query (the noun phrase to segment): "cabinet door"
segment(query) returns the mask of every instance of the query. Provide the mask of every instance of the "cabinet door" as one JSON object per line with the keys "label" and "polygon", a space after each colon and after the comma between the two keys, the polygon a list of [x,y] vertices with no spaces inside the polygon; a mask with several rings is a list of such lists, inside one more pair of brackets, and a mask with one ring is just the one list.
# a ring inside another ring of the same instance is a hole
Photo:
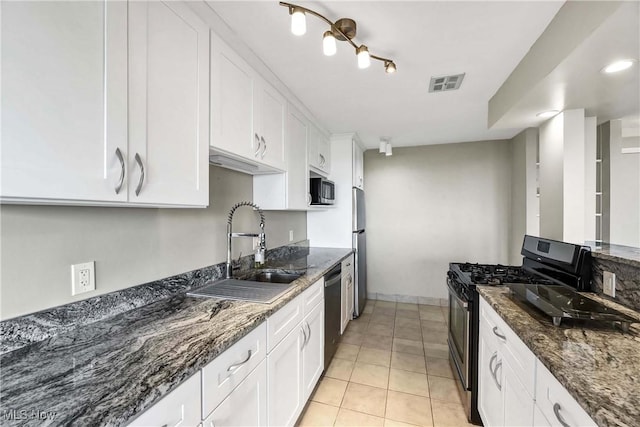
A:
{"label": "cabinet door", "polygon": [[504,398],[504,426],[531,426],[533,422],[534,401],[533,398],[519,379],[509,363],[503,357],[502,364],[498,366],[498,370],[502,370],[502,391]]}
{"label": "cabinet door", "polygon": [[482,329],[483,325],[481,321],[480,328],[478,369],[479,373],[478,409],[484,425],[491,426],[504,426],[504,407],[502,389],[504,382],[500,376],[504,370],[499,368],[500,356],[497,349],[497,342]]}
{"label": "cabinet door", "polygon": [[253,426],[263,426],[267,425],[267,374],[266,361],[263,361],[253,372],[238,385],[233,391],[213,412],[208,418],[202,423],[203,427],[211,427],[234,426],[240,427]]}
{"label": "cabinet door", "polygon": [[127,8],[125,2],[92,1],[88,2],[1,2],[2,71],[1,76],[2,95],[1,174],[1,197],[3,201],[34,201],[38,203],[52,203],[56,200],[79,201],[126,201],[126,173],[120,191],[116,193],[123,171],[116,150],[125,160],[127,155]]}
{"label": "cabinet door", "polygon": [[320,134],[318,146],[319,166],[321,170],[325,172],[328,177],[331,170],[331,152],[330,141],[322,134]]}
{"label": "cabinet door", "polygon": [[287,171],[287,200],[289,209],[306,209],[309,205],[310,201],[309,186],[309,169],[307,160],[308,138],[308,123],[303,115],[290,106],[287,117],[286,157]]}
{"label": "cabinet door", "polygon": [[348,325],[349,319],[347,315],[348,309],[348,286],[347,275],[343,273],[341,280],[341,324],[340,333],[343,334]]}
{"label": "cabinet door", "polygon": [[131,427],[147,427],[174,426],[193,427],[199,425],[201,418],[200,400],[201,402],[200,372],[198,372],[174,390],[165,396],[157,403],[128,425]]}
{"label": "cabinet door", "polygon": [[253,121],[254,89],[254,73],[247,63],[219,38],[212,33],[211,80],[211,146],[222,150],[248,158],[253,158],[255,153],[252,149],[254,142]]}
{"label": "cabinet door", "polygon": [[258,93],[253,96],[257,103],[255,108],[254,121],[254,130],[259,136],[259,147],[257,160],[277,168],[284,169],[285,164],[284,151],[285,118],[286,106],[286,101],[284,97],[264,81],[260,79],[256,82],[255,87]]}
{"label": "cabinet door", "polygon": [[130,150],[129,155],[129,200],[138,203],[206,206],[208,202],[208,101],[209,29],[186,5],[176,2],[129,2],[129,107]]}
{"label": "cabinet door", "polygon": [[305,402],[310,396],[324,369],[324,303],[322,300],[306,317],[302,324],[307,330],[307,341],[303,348],[303,372],[302,376],[303,386],[303,396],[302,401]]}
{"label": "cabinet door", "polygon": [[299,322],[297,327],[288,334],[267,356],[268,378],[268,426],[292,426],[303,409],[304,403],[302,389],[302,346],[305,340],[305,334]]}

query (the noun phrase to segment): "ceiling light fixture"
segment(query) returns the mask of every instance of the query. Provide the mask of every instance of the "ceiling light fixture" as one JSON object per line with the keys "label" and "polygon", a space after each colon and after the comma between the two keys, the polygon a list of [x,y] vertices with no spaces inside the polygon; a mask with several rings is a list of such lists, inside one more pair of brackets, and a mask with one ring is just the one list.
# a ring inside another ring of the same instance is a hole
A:
{"label": "ceiling light fixture", "polygon": [[380,138],[379,147],[379,153],[386,153],[386,149],[387,141],[389,141],[385,138]]}
{"label": "ceiling light fixture", "polygon": [[290,8],[291,20],[291,32],[295,35],[300,36],[306,34],[306,21],[305,12],[303,8],[297,6]]}
{"label": "ceiling light fixture", "polygon": [[635,60],[629,59],[623,59],[625,60],[620,60],[612,63],[603,68],[601,71],[608,74],[613,73],[614,73],[625,70],[629,68],[633,65],[634,61]]}
{"label": "ceiling light fixture", "polygon": [[323,36],[323,51],[324,55],[329,56],[334,56],[337,51],[336,39],[331,31],[326,31]]}
{"label": "ceiling light fixture", "polygon": [[323,53],[327,56],[333,56],[337,51],[335,40],[347,41],[356,51],[358,67],[362,69],[370,67],[371,59],[375,59],[384,63],[386,73],[391,74],[398,70],[393,60],[375,55],[371,54],[365,45],[357,45],[353,40],[356,34],[356,23],[353,19],[345,18],[339,19],[334,23],[322,15],[310,9],[300,6],[280,1],[280,5],[288,8],[291,16],[291,30],[294,35],[302,35],[306,33],[306,23],[305,14],[308,13],[317,17],[324,21],[329,25],[330,29],[323,34]]}
{"label": "ceiling light fixture", "polygon": [[547,111],[541,112],[535,115],[538,117],[543,118],[550,118],[558,114],[560,112],[557,110],[551,110]]}

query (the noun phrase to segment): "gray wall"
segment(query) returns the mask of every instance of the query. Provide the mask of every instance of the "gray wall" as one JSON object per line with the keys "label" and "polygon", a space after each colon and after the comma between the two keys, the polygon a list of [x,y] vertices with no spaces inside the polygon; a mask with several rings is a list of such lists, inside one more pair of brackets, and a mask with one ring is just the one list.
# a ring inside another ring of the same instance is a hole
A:
{"label": "gray wall", "polygon": [[394,149],[393,156],[387,157],[375,150],[365,151],[365,171],[367,215],[367,272],[369,292],[434,298],[447,298],[446,275],[449,262],[507,263],[509,258],[510,188],[510,149],[508,141],[486,141],[480,142],[425,146]]}
{"label": "gray wall", "polygon": [[524,234],[537,235],[539,231],[538,211],[539,212],[538,200],[536,196],[537,189],[536,182],[536,165],[538,128],[528,128],[510,140],[511,156],[511,223],[509,253],[509,264],[514,265],[522,265],[521,250]]}
{"label": "gray wall", "polygon": [[[5,319],[136,285],[225,261],[226,257],[226,223],[228,210],[237,202],[252,199],[252,176],[210,166],[210,206],[206,209],[162,209],[4,205],[0,207],[1,272],[0,277],[0,319]],[[272,248],[289,243],[289,230],[294,230],[294,241],[306,240],[306,212],[268,212],[266,220],[267,247]],[[70,264],[96,260],[96,291],[72,297]],[[248,207],[239,208],[234,217],[234,231],[258,231],[257,215]],[[251,239],[234,239],[234,256],[251,254]]]}

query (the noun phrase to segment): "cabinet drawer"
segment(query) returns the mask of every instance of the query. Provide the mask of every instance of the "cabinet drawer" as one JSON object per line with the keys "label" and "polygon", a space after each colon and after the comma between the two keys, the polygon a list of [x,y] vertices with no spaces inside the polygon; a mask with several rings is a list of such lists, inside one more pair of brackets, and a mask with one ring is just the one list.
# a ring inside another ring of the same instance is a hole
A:
{"label": "cabinet drawer", "polygon": [[238,386],[202,423],[202,427],[236,426],[240,427],[249,426],[263,426],[267,425],[267,399],[266,401],[267,376],[266,361],[263,360]]}
{"label": "cabinet drawer", "polygon": [[303,302],[304,308],[304,314],[305,316],[311,312],[324,298],[324,278],[321,278],[307,289],[301,294]]}
{"label": "cabinet drawer", "polygon": [[202,419],[206,418],[242,381],[266,356],[266,324],[263,323],[208,364],[202,371]]}
{"label": "cabinet drawer", "polygon": [[487,336],[496,339],[500,353],[507,360],[513,371],[527,391],[532,397],[534,394],[534,388],[536,361],[536,357],[514,332],[485,300],[481,297],[480,302],[480,323],[483,327]]}
{"label": "cabinet drawer", "polygon": [[588,426],[596,426],[596,424],[584,410],[569,393],[556,379],[542,363],[538,361],[536,372],[536,405],[549,423],[551,425],[560,427],[564,425],[587,427]]}
{"label": "cabinet drawer", "polygon": [[267,319],[267,353],[271,352],[283,338],[301,322],[304,316],[303,307],[303,293],[295,298]]}
{"label": "cabinet drawer", "polygon": [[132,422],[129,426],[134,427],[167,426],[174,426],[178,425],[186,427],[190,427],[196,426],[200,423],[201,417],[200,399],[201,387],[201,377],[200,372],[198,372],[163,398],[156,404]]}

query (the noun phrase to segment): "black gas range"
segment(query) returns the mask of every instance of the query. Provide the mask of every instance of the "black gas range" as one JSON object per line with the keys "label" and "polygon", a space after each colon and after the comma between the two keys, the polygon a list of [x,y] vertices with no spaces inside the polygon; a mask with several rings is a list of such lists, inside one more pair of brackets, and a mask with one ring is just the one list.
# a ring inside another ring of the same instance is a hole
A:
{"label": "black gas range", "polygon": [[449,336],[448,340],[452,364],[457,372],[458,380],[469,421],[478,425],[483,425],[477,408],[478,382],[478,362],[479,295],[476,289],[477,285],[500,286],[507,286],[519,289],[544,289],[559,286],[581,291],[590,289],[591,277],[591,265],[590,248],[531,236],[525,236],[521,252],[524,257],[522,266],[493,265],[466,263],[450,263],[447,280],[449,295]]}

